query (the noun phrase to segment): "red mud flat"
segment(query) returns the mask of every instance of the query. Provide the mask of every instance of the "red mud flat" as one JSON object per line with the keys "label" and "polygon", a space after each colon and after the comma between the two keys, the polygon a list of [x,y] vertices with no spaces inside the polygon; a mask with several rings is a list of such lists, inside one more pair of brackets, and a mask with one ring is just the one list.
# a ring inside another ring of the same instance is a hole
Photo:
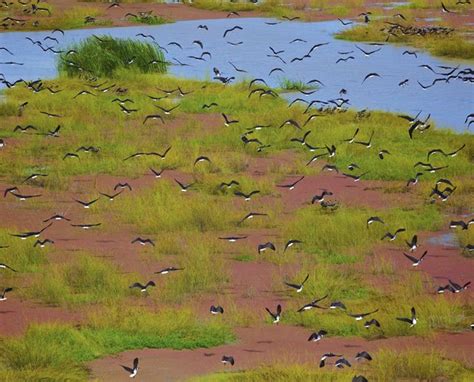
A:
{"label": "red mud flat", "polygon": [[[374,252],[377,257],[387,257],[392,260],[397,272],[404,271],[409,271],[424,272],[430,275],[433,279],[435,285],[440,286],[448,284],[449,279],[459,284],[463,284],[469,281],[474,281],[474,268],[472,265],[472,259],[462,256],[460,248],[454,245],[442,244],[432,241],[448,233],[444,231],[434,233],[430,232],[419,234],[418,242],[420,246],[415,252],[411,253],[401,248],[389,247],[382,248]],[[426,249],[428,252],[423,262],[414,270],[411,263],[403,254],[404,252],[415,257],[420,257]],[[468,289],[465,293],[469,293],[473,289]]]}
{"label": "red mud flat", "polygon": [[[411,194],[391,193],[384,193],[382,189],[391,183],[380,181],[367,181],[361,180],[357,182],[350,178],[336,173],[324,172],[311,176],[307,176],[292,190],[280,188],[284,206],[287,209],[292,209],[300,207],[305,204],[310,204],[313,196],[322,194],[323,189],[332,192],[333,196],[326,196],[326,201],[336,201],[347,206],[353,206],[380,209],[389,208],[408,204],[413,205],[414,202]],[[299,178],[295,176],[289,177],[279,183],[282,185],[290,184]]]}
{"label": "red mud flat", "polygon": [[84,313],[77,311],[71,311],[56,307],[47,306],[38,304],[28,301],[20,301],[12,292],[7,300],[0,303],[0,336],[14,336],[23,334],[29,325],[33,323],[80,323],[84,318]]}
{"label": "red mud flat", "polygon": [[[140,3],[121,3],[119,7],[109,8],[110,3],[96,2],[86,2],[66,0],[47,0],[55,9],[63,11],[69,10],[74,7],[81,7],[101,9],[105,15],[97,18],[101,20],[110,20],[114,26],[128,26],[132,25],[136,26],[141,24],[134,23],[124,18],[127,13],[137,14],[143,12],[153,11],[153,15],[162,17],[169,20],[199,20],[227,18],[229,12],[217,11],[196,8],[182,4],[174,4]],[[254,12],[242,12],[247,17],[252,17],[261,16],[261,14]]]}
{"label": "red mud flat", "polygon": [[[457,334],[439,334],[430,338],[408,337],[400,337],[371,341],[355,338],[334,338],[324,339],[318,344],[306,341],[311,330],[283,325],[279,326],[274,325],[256,328],[236,329],[238,340],[236,344],[226,345],[208,349],[185,350],[153,349],[135,350],[93,361],[89,365],[93,377],[105,381],[126,381],[130,378],[119,365],[129,365],[136,356],[140,359],[139,378],[148,381],[181,381],[194,376],[224,371],[231,369],[220,362],[222,355],[232,355],[237,363],[231,370],[233,371],[254,368],[262,365],[282,362],[295,363],[309,363],[317,366],[320,356],[327,351],[343,354],[352,361],[356,353],[363,350],[373,352],[383,349],[396,350],[413,350],[419,348],[428,349],[432,348],[447,353],[450,357],[471,365],[474,363],[474,355],[472,348],[474,333],[468,332]],[[334,368],[331,364],[326,367]]]}

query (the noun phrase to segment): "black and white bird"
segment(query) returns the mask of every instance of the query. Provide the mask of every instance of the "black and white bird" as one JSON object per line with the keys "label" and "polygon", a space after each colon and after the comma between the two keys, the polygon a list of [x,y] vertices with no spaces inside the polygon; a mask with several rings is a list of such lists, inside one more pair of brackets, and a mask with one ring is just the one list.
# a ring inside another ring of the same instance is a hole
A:
{"label": "black and white bird", "polygon": [[405,241],[410,250],[410,252],[414,252],[418,247],[418,239],[417,235],[414,235],[410,241]]}
{"label": "black and white bird", "polygon": [[21,182],[22,184],[27,182],[31,180],[34,180],[40,177],[45,177],[49,176],[46,174],[38,173],[34,173],[32,174],[26,178]]}
{"label": "black and white bird", "polygon": [[374,326],[380,328],[381,326],[379,322],[375,319],[371,319],[371,320],[365,322],[364,325],[365,328],[368,329],[372,326]]}
{"label": "black and white bird", "polygon": [[282,308],[280,304],[278,304],[276,310],[275,314],[266,307],[265,308],[272,318],[274,324],[278,324],[279,323],[281,318]]}
{"label": "black and white bird", "polygon": [[20,238],[21,240],[25,240],[32,237],[38,238],[45,230],[52,226],[53,223],[52,222],[40,230],[38,231],[30,231],[17,234],[9,234],[12,236]]}
{"label": "black and white bird", "polygon": [[228,236],[224,237],[219,237],[220,240],[225,240],[232,243],[237,241],[239,240],[243,240],[248,238],[248,236]]}
{"label": "black and white bird", "polygon": [[6,293],[10,292],[14,289],[10,287],[6,287],[8,288],[4,288],[2,293],[0,293],[0,301],[4,301],[7,300]]}
{"label": "black and white bird", "polygon": [[229,118],[226,114],[222,113],[221,112],[222,117],[223,117],[225,122],[224,123],[226,127],[227,125],[227,127],[233,124],[239,123],[239,120],[237,120],[229,119]]}
{"label": "black and white bird", "polygon": [[372,360],[372,356],[366,351],[361,351],[356,354],[355,358],[357,361],[366,360],[370,361]]}
{"label": "black and white bird", "polygon": [[319,366],[321,368],[325,366],[325,363],[328,358],[338,357],[342,357],[342,355],[332,353],[331,351],[330,353],[326,353],[321,356]]}
{"label": "black and white bird", "polygon": [[118,182],[114,187],[114,191],[116,191],[118,189],[129,189],[127,190],[132,191],[132,188],[130,184],[126,182],[124,183]]}
{"label": "black and white bird", "polygon": [[357,375],[353,377],[352,382],[368,382],[368,379],[361,375]]}
{"label": "black and white bird", "polygon": [[238,196],[243,197],[245,201],[250,201],[253,195],[259,194],[260,192],[260,190],[254,190],[249,193],[245,193],[240,191],[236,191],[235,190],[234,195]]}
{"label": "black and white bird", "polygon": [[174,179],[176,183],[180,186],[182,192],[187,192],[189,188],[195,184],[195,182],[187,184],[185,184],[181,182],[176,179]]}
{"label": "black and white bird", "polygon": [[258,254],[260,254],[268,249],[271,249],[272,251],[276,251],[276,249],[275,245],[271,242],[265,242],[267,243],[259,244],[257,247]]}
{"label": "black and white bird", "polygon": [[126,366],[122,365],[121,366],[124,370],[130,373],[130,378],[135,378],[136,374],[137,375],[139,367],[139,359],[137,358],[136,357],[133,361],[133,366],[131,367]]}
{"label": "black and white bird", "polygon": [[398,318],[397,316],[397,320],[404,322],[409,323],[411,328],[417,324],[416,310],[413,306],[411,309],[411,318]]}
{"label": "black and white bird", "polygon": [[139,288],[141,292],[146,292],[148,287],[154,287],[156,286],[155,282],[151,281],[149,281],[144,285],[140,284],[142,283],[136,282],[128,287],[132,289],[135,288]]}
{"label": "black and white bird", "polygon": [[383,240],[389,238],[390,241],[394,241],[397,237],[398,234],[402,232],[404,232],[407,230],[404,228],[398,228],[393,234],[389,232],[388,232],[380,239]]}
{"label": "black and white bird", "polygon": [[71,224],[72,227],[76,227],[81,228],[85,230],[86,230],[97,227],[101,226],[102,223],[89,223],[85,224]]}
{"label": "black and white bird", "polygon": [[359,321],[370,315],[375,313],[378,312],[379,309],[375,309],[375,310],[365,313],[348,313],[347,312],[348,316],[352,317],[357,321]]}
{"label": "black and white bird", "polygon": [[153,173],[154,177],[158,179],[159,177],[160,179],[164,171],[164,169],[162,169],[158,171],[154,169],[151,167],[149,168],[152,173]]}
{"label": "black and white bird", "polygon": [[76,199],[74,199],[75,201],[83,206],[83,208],[88,209],[95,203],[100,199],[98,198],[94,199],[92,201],[86,202]]}
{"label": "black and white bird", "polygon": [[315,299],[309,303],[304,305],[296,311],[299,312],[299,313],[310,310],[314,308],[324,309],[328,309],[317,304],[321,301],[327,298],[329,296],[327,295],[326,295],[321,298]]}
{"label": "black and white bird", "polygon": [[35,247],[40,246],[40,248],[44,248],[47,244],[54,244],[54,241],[49,239],[44,239],[46,240],[38,240],[34,243],[33,247]]}
{"label": "black and white bird", "polygon": [[338,309],[345,310],[347,309],[345,305],[345,304],[340,301],[334,301],[330,303],[329,309]]}
{"label": "black and white bird", "polygon": [[156,274],[165,275],[170,273],[173,272],[184,270],[184,268],[179,268],[172,266],[171,267],[167,267],[160,270],[156,272],[153,272]]}
{"label": "black and white bird", "polygon": [[293,190],[299,182],[300,182],[306,177],[302,176],[295,181],[291,183],[282,185],[277,185],[277,187],[284,188],[286,188],[290,190]]}
{"label": "black and white bird", "polygon": [[140,245],[144,246],[148,244],[153,246],[154,248],[155,244],[152,239],[146,238],[137,237],[131,241],[131,244],[139,243]]}
{"label": "black and white bird", "polygon": [[205,162],[211,163],[211,161],[209,157],[205,156],[200,156],[196,158],[194,162],[194,166],[196,166],[198,163]]}
{"label": "black and white bird", "polygon": [[425,251],[420,258],[417,258],[413,256],[409,255],[405,253],[403,253],[404,256],[412,262],[412,266],[415,267],[416,267],[421,264],[421,263],[424,259],[428,252],[429,251]]}
{"label": "black and white bird", "polygon": [[221,361],[224,365],[228,365],[234,366],[235,362],[234,357],[232,356],[223,355]]}
{"label": "black and white bird", "polygon": [[408,187],[413,184],[414,185],[416,185],[418,183],[419,179],[420,176],[424,175],[424,173],[418,172],[415,176],[414,178],[410,178],[407,182],[406,186]]}
{"label": "black and white bird", "polygon": [[285,245],[284,250],[283,252],[285,253],[287,249],[291,248],[292,247],[297,244],[301,244],[303,242],[301,241],[296,239],[292,239],[288,241],[287,242]]}
{"label": "black and white bird", "polygon": [[17,271],[8,265],[4,263],[0,263],[0,269],[6,269],[10,270],[14,272],[18,272]]}
{"label": "black and white bird", "polygon": [[380,217],[376,216],[372,216],[367,219],[367,227],[368,227],[372,224],[376,222],[383,224],[385,224],[383,220]]}
{"label": "black and white bird", "polygon": [[268,216],[268,214],[266,213],[250,212],[242,218],[239,222],[239,224],[243,223],[244,221],[252,219],[258,216],[261,217]]}
{"label": "black and white bird", "polygon": [[341,368],[341,369],[345,367],[352,367],[351,363],[346,359],[343,357],[337,360],[336,359],[335,365],[337,368]]}
{"label": "black and white bird", "polygon": [[124,190],[122,190],[114,194],[112,194],[112,195],[100,192],[98,193],[101,195],[105,197],[110,201],[114,201],[115,198],[120,195],[123,191]]}
{"label": "black and white bird", "polygon": [[284,282],[284,284],[291,288],[295,289],[297,293],[300,293],[303,289],[304,285],[307,281],[309,278],[309,274],[307,274],[307,275],[303,281],[299,284],[290,283],[286,282]]}
{"label": "black and white bird", "polygon": [[471,283],[470,281],[465,283],[466,284],[461,285],[450,280],[448,280],[451,287],[451,291],[454,293],[458,293],[465,290],[469,287]]}
{"label": "black and white bird", "polygon": [[323,330],[320,330],[316,332],[313,332],[310,336],[307,341],[317,342],[321,340],[322,338],[328,334],[327,331]]}
{"label": "black and white bird", "polygon": [[461,227],[463,231],[464,230],[467,230],[471,224],[474,224],[474,219],[472,219],[468,221],[467,222],[459,220],[460,221],[451,221],[449,227],[450,228],[456,228]]}
{"label": "black and white bird", "polygon": [[45,220],[42,221],[45,223],[46,223],[52,220],[59,221],[63,220],[68,222],[72,220],[60,214],[56,214]]}
{"label": "black and white bird", "polygon": [[311,201],[311,204],[320,203],[324,201],[325,200],[325,196],[331,196],[334,194],[330,191],[324,190],[323,191],[320,195],[314,195]]}
{"label": "black and white bird", "polygon": [[218,305],[217,306],[211,305],[210,309],[210,313],[214,315],[223,314],[224,312],[224,310],[222,306]]}

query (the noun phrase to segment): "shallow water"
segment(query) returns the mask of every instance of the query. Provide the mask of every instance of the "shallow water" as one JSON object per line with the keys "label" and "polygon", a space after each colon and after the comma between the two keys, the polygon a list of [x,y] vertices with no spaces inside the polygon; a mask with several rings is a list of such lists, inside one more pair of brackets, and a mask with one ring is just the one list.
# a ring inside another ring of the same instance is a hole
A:
{"label": "shallow water", "polygon": [[446,233],[441,235],[429,238],[427,241],[429,244],[436,245],[441,245],[449,247],[457,247],[459,246],[459,242],[455,233]]}
{"label": "shallow water", "polygon": [[[426,85],[431,83],[436,76],[418,65],[427,64],[434,68],[438,65],[459,65],[462,69],[467,65],[454,61],[442,61],[420,52],[417,57],[401,54],[407,48],[385,44],[380,51],[367,57],[354,46],[357,45],[368,51],[375,50],[376,46],[337,40],[332,35],[343,28],[338,21],[312,23],[284,22],[273,25],[265,24],[276,20],[257,18],[248,19],[232,18],[233,19],[184,21],[166,25],[74,30],[66,31],[64,38],[59,32],[53,35],[60,40],[59,46],[47,41],[46,45],[64,48],[93,34],[106,34],[116,37],[144,38],[135,36],[140,32],[153,35],[158,43],[168,49],[167,60],[175,58],[192,66],[173,66],[169,69],[174,75],[202,79],[212,77],[212,67],[218,67],[225,75],[234,76],[238,79],[262,77],[272,86],[278,87],[282,79],[307,81],[315,78],[323,82],[324,86],[311,96],[303,97],[310,101],[314,99],[325,100],[338,98],[340,89],[345,88],[348,94],[343,97],[350,99],[350,107],[376,109],[402,113],[416,114],[422,109],[422,116],[430,114],[438,126],[465,132],[464,118],[474,110],[473,85],[456,80],[446,84],[438,83],[430,89],[424,90],[417,84],[417,80]],[[12,32],[0,34],[0,44],[13,52],[14,56],[0,50],[0,62],[15,61],[24,65],[10,65],[0,64],[0,71],[9,82],[19,78],[32,80],[40,78],[54,78],[57,74],[55,66],[56,54],[45,52],[24,38],[28,36],[35,40],[42,40],[50,33],[44,32]],[[205,62],[189,59],[188,55],[200,55],[202,49],[192,42],[197,39],[203,42],[205,51],[211,52],[213,58]],[[303,56],[314,43],[330,43],[316,49],[309,58],[299,62],[290,63],[292,58]],[[279,59],[266,57],[270,53],[269,44],[276,50],[285,50],[280,56],[288,63],[284,65]],[[356,59],[336,64],[337,59],[344,56],[337,52],[349,52]],[[238,24],[244,29],[230,32],[224,40],[223,31]],[[370,78],[362,85],[362,81],[369,72],[378,72],[382,78]],[[269,75],[270,69],[280,66],[285,72]],[[229,61],[249,73],[238,73],[230,66]],[[172,41],[178,41],[184,49],[166,45]],[[399,88],[398,83],[409,78],[408,86]],[[288,43],[296,38],[302,38],[308,42]],[[209,31],[196,28],[201,24],[207,24]],[[233,46],[226,42],[241,42],[241,45]]]}

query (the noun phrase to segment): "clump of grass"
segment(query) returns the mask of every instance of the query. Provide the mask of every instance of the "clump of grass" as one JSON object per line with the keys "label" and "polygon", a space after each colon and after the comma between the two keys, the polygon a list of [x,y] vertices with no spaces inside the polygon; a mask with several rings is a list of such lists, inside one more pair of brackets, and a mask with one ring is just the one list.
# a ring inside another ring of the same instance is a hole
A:
{"label": "clump of grass", "polygon": [[279,363],[260,367],[259,368],[236,372],[219,373],[193,379],[194,382],[219,382],[223,381],[236,382],[264,382],[268,381],[279,382],[287,382],[285,381],[300,382],[314,381],[323,382],[331,382],[348,381],[354,373],[349,370],[343,370],[336,373],[327,369],[317,369],[314,365],[288,364]]}
{"label": "clump of grass", "polygon": [[13,103],[6,100],[1,96],[0,97],[0,117],[8,117],[18,115],[18,106]]}
{"label": "clump of grass", "polygon": [[150,15],[146,15],[144,16],[133,16],[129,17],[129,21],[130,20],[137,23],[151,25],[159,25],[163,24],[168,23],[168,20],[160,16]]}
{"label": "clump of grass", "polygon": [[443,57],[449,57],[465,59],[474,59],[474,43],[463,38],[459,36],[454,36],[447,39],[439,39],[437,40],[433,39],[429,40],[428,45],[428,49],[433,55]]}
{"label": "clump of grass", "polygon": [[175,302],[187,295],[191,293],[197,294],[207,292],[217,292],[227,279],[222,256],[210,243],[200,244],[193,241],[183,248],[185,255],[180,257],[180,266],[185,269],[177,274],[172,275],[173,279],[165,282],[161,287],[160,298],[169,301]]}
{"label": "clump of grass", "polygon": [[[20,240],[19,238],[13,237],[9,234],[18,233],[13,229],[8,230],[4,229],[0,229],[0,245],[9,247],[7,248],[0,249],[1,262],[5,263],[20,273],[36,272],[42,268],[40,267],[48,262],[47,257],[49,250],[48,248],[41,249],[38,247],[32,248],[36,238],[25,240]],[[2,279],[17,276],[10,271],[5,270],[0,271]]]}
{"label": "clump of grass", "polygon": [[25,292],[28,297],[38,299],[47,304],[73,306],[78,304],[91,303],[108,303],[123,298],[128,292],[128,287],[132,278],[122,276],[115,267],[108,263],[88,255],[83,254],[78,256],[70,263],[64,263],[52,264],[46,267],[43,267],[41,272],[35,277],[31,288],[26,288]]}
{"label": "clump of grass", "polygon": [[[243,216],[242,212],[228,206],[226,196],[213,196],[191,190],[186,193],[180,192],[178,186],[166,181],[158,183],[152,188],[143,192],[137,196],[123,197],[114,203],[114,210],[126,212],[121,214],[125,222],[133,224],[143,232],[150,233],[177,231],[185,232],[190,231],[196,232],[221,231],[235,226]],[[212,204],[213,208],[209,208]]]}
{"label": "clump of grass", "polygon": [[158,348],[191,349],[202,347],[210,347],[233,341],[234,337],[230,331],[229,327],[222,322],[215,320],[203,320],[197,317],[191,309],[160,309],[158,313],[151,312],[143,308],[134,307],[126,310],[121,306],[117,305],[91,316],[89,326],[83,330],[84,335],[95,340],[105,349],[104,353],[109,354],[136,348]]}
{"label": "clump of grass", "polygon": [[318,89],[316,88],[318,87],[309,85],[303,81],[299,80],[293,80],[286,78],[282,78],[284,79],[280,80],[280,86],[279,84],[280,89],[281,89],[285,91],[300,91]]}
{"label": "clump of grass", "polygon": [[[164,56],[162,51],[151,43],[133,40],[134,39],[118,39],[107,36],[102,36],[98,37],[92,36],[81,42],[70,46],[67,50],[74,50],[78,53],[67,55],[67,52],[61,54],[58,63],[58,68],[59,72],[72,76],[82,75],[84,72],[94,76],[113,77],[119,69],[128,69],[143,73],[165,73],[167,69]],[[155,60],[159,62],[154,64],[150,63]]]}
{"label": "clump of grass", "polygon": [[425,380],[429,381],[438,380],[465,381],[472,380],[474,373],[467,369],[457,362],[448,359],[442,354],[434,350],[430,352],[422,352],[415,350],[410,350],[402,352],[391,350],[382,350],[376,354],[370,368],[370,374],[380,380],[388,381],[391,380]]}
{"label": "clump of grass", "polygon": [[249,11],[257,9],[257,5],[246,1],[236,0],[238,1],[219,0],[221,1],[209,0],[194,0],[190,5],[197,8],[204,9],[212,10],[229,11]]}
{"label": "clump of grass", "polygon": [[457,229],[456,234],[460,244],[463,249],[463,255],[467,257],[474,257],[474,252],[467,249],[466,246],[470,245],[474,245],[474,230],[470,229],[465,230]]}
{"label": "clump of grass", "polygon": [[[366,250],[379,241],[388,228],[382,225],[367,227],[367,219],[371,216],[380,216],[393,227],[403,227],[407,229],[407,237],[419,230],[435,230],[441,226],[442,220],[440,212],[433,206],[426,206],[422,215],[418,210],[408,210],[397,208],[381,212],[377,211],[352,208],[344,206],[333,212],[327,212],[315,206],[301,208],[292,220],[288,221],[284,230],[286,237],[295,237],[303,241],[302,247],[305,252],[314,254],[318,257],[329,258],[334,256],[346,249]],[[310,227],[318,227],[311,230]]]}

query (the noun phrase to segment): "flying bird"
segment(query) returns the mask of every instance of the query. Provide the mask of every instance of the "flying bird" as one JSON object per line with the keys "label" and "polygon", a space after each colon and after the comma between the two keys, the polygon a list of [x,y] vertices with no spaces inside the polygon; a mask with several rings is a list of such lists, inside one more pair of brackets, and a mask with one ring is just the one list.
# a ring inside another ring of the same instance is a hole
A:
{"label": "flying bird", "polygon": [[404,256],[412,262],[412,266],[415,267],[416,267],[421,264],[421,262],[425,259],[423,258],[427,255],[428,251],[425,251],[420,258],[417,258],[413,256],[409,255],[405,253],[403,253]]}
{"label": "flying bird", "polygon": [[284,282],[284,284],[291,288],[295,289],[297,293],[300,293],[303,289],[304,285],[307,281],[309,278],[309,274],[307,274],[307,275],[303,281],[302,280],[301,284],[296,284],[292,283]]}
{"label": "flying bird", "polygon": [[417,324],[417,320],[415,308],[413,306],[411,309],[411,318],[398,318],[397,316],[397,320],[411,324],[410,325],[411,328]]}
{"label": "flying bird", "polygon": [[266,307],[266,310],[272,318],[273,322],[273,323],[278,324],[281,318],[282,308],[280,304],[278,304],[276,310],[275,314]]}
{"label": "flying bird", "polygon": [[121,366],[124,370],[130,373],[129,377],[131,378],[135,378],[136,374],[137,376],[139,365],[139,360],[140,359],[136,358],[133,361],[133,366],[131,367],[126,366],[122,365]]}

